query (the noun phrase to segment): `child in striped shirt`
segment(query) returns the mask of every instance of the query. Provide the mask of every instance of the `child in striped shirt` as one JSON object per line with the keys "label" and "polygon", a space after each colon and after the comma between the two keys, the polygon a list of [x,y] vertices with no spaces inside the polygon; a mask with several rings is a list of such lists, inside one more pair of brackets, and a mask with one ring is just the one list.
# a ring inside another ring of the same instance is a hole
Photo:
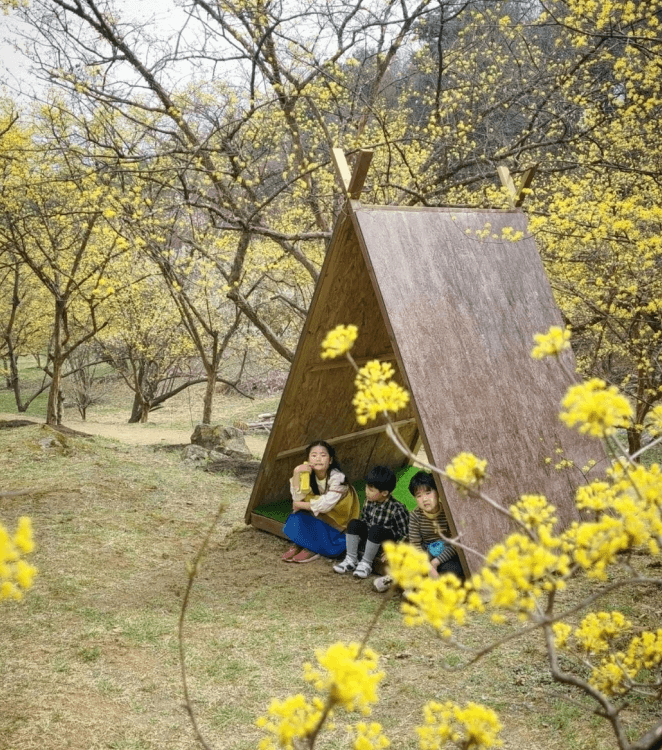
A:
{"label": "child in striped shirt", "polygon": [[453,572],[459,576],[463,575],[462,568],[456,550],[447,542],[443,540],[442,536],[447,538],[451,536],[447,520],[439,499],[433,476],[429,472],[420,471],[412,477],[409,486],[409,490],[416,500],[417,507],[410,512],[409,521],[409,543],[428,552],[430,559],[430,576],[436,578],[440,573]]}
{"label": "child in striped shirt", "polygon": [[[463,570],[456,550],[447,542],[443,540],[442,536],[447,538],[451,536],[445,513],[441,505],[433,476],[429,472],[419,471],[410,479],[409,490],[416,500],[417,507],[410,512],[408,531],[409,543],[427,552],[430,559],[430,576],[436,578],[442,573],[451,572],[463,578]],[[394,580],[388,575],[375,579],[374,588],[381,593],[386,592],[391,586]]]}

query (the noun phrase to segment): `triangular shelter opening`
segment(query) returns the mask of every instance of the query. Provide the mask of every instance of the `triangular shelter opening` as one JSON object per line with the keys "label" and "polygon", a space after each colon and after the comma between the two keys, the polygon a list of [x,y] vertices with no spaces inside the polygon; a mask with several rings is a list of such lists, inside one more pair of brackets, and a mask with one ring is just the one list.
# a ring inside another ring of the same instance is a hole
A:
{"label": "triangular shelter opening", "polygon": [[[322,438],[335,446],[342,467],[351,482],[361,481],[371,467],[381,463],[397,469],[409,463],[387,436],[383,418],[360,427],[353,410],[354,372],[346,359],[321,360],[321,343],[328,330],[339,324],[356,324],[360,334],[351,352],[359,365],[375,358],[393,363],[397,380],[411,392],[410,405],[393,418],[402,437],[413,451],[422,443],[431,462],[443,468],[462,450],[488,460],[488,479],[483,489],[501,506],[507,507],[522,494],[546,494],[564,525],[575,519],[574,489],[583,479],[578,469],[556,470],[553,464],[566,457],[582,468],[596,451],[596,443],[564,427],[558,418],[559,404],[570,381],[557,361],[530,359],[534,334],[563,323],[524,214],[519,210],[490,210],[451,208],[411,208],[364,206],[350,199],[337,222],[244,520],[256,527],[282,535],[282,520],[270,516],[269,508],[289,498],[289,478],[310,442]],[[459,553],[466,571],[476,571],[484,553],[509,531],[509,520],[496,509],[478,500],[464,497],[450,482],[436,480],[452,531],[471,552]],[[571,351],[562,353],[568,367],[575,369]]]}

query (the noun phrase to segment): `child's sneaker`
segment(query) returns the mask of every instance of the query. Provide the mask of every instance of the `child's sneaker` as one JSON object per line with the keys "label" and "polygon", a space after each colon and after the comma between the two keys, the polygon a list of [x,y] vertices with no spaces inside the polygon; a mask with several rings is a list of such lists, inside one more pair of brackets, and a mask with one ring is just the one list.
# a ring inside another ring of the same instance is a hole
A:
{"label": "child's sneaker", "polygon": [[367,578],[370,574],[372,570],[372,565],[363,560],[358,563],[353,573],[355,577],[363,579]]}
{"label": "child's sneaker", "polygon": [[348,555],[340,562],[333,566],[333,570],[337,573],[341,574],[354,571],[357,567],[356,562],[352,560]]}
{"label": "child's sneaker", "polygon": [[393,579],[390,575],[386,575],[380,577],[375,580],[373,585],[375,590],[380,593],[384,593],[388,591],[391,587],[393,583]]}

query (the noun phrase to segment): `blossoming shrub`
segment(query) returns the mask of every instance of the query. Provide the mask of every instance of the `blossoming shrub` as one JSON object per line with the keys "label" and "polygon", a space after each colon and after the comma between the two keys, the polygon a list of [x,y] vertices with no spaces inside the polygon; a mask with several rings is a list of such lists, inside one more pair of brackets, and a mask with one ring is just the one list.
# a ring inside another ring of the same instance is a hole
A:
{"label": "blossoming shrub", "polygon": [[[559,418],[582,432],[604,440],[613,461],[603,474],[576,490],[576,504],[583,518],[564,530],[558,530],[555,506],[543,495],[522,495],[507,511],[514,530],[485,555],[482,568],[465,582],[451,574],[430,579],[427,553],[406,544],[384,543],[391,577],[406,593],[401,607],[406,625],[432,627],[442,637],[463,648],[472,662],[499,646],[491,643],[476,652],[460,643],[457,631],[476,612],[490,611],[495,621],[512,625],[508,640],[535,629],[541,630],[548,653],[551,673],[556,681],[573,686],[597,703],[596,713],[610,722],[620,750],[659,747],[662,722],[636,743],[630,743],[621,717],[630,694],[659,698],[662,684],[662,630],[638,630],[621,612],[588,612],[578,624],[571,625],[574,615],[611,590],[626,586],[653,585],[662,588],[662,579],[641,577],[627,562],[636,549],[659,558],[662,539],[662,471],[659,465],[643,466],[630,457],[618,440],[617,429],[627,427],[634,415],[627,398],[599,379],[569,388]],[[325,673],[307,666],[306,677],[328,697],[308,703],[300,696],[291,699],[289,716],[283,716],[283,704],[274,701],[268,717],[259,721],[270,733],[262,748],[295,747],[291,726],[296,723],[296,737],[311,748],[320,729],[336,707],[367,713],[377,699],[376,687],[381,678],[374,653],[337,643],[324,653],[318,653],[318,661]],[[417,729],[421,750],[440,750],[452,745],[461,748],[486,748],[499,746],[500,721],[490,709],[471,703],[464,707],[455,704],[430,702],[424,708],[424,725]],[[359,376],[356,382],[363,423],[381,412],[385,417],[401,408],[394,399],[383,398],[380,388],[393,375],[391,367],[370,362],[370,389]],[[460,486],[470,502],[493,502],[479,488],[487,472],[487,462],[464,452],[438,473]],[[558,328],[537,336],[532,357],[557,356],[569,345],[569,333]],[[589,599],[560,609],[563,592],[580,573],[602,585]],[[388,746],[379,725],[353,727],[353,747],[362,750]],[[354,337],[337,331],[326,340],[337,343],[331,356],[344,353],[356,367],[349,353]],[[651,413],[652,434],[662,430],[662,414]],[[576,668],[560,666],[559,652]]]}

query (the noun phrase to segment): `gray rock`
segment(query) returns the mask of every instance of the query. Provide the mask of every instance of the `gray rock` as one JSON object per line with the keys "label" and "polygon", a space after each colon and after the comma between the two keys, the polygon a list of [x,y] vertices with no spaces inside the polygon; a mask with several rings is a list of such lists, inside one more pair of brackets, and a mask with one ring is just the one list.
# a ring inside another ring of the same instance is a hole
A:
{"label": "gray rock", "polygon": [[197,462],[206,461],[209,455],[209,451],[206,449],[198,445],[191,444],[185,447],[182,452],[182,459]]}
{"label": "gray rock", "polygon": [[218,451],[226,456],[240,460],[248,460],[252,459],[252,454],[248,448],[243,437],[239,438],[234,438],[230,440],[222,447],[217,447],[217,451]]}
{"label": "gray rock", "polygon": [[204,449],[221,453],[227,456],[243,460],[250,460],[252,455],[245,442],[242,430],[233,426],[229,426],[197,424],[191,438],[191,443]]}
{"label": "gray rock", "polygon": [[46,451],[51,450],[55,450],[59,452],[63,452],[64,447],[60,441],[55,437],[47,437],[39,440],[39,444],[42,450]]}
{"label": "gray rock", "polygon": [[223,441],[230,441],[235,439],[239,439],[243,441],[243,431],[239,428],[235,426],[229,426],[221,428],[221,437]]}
{"label": "gray rock", "polygon": [[201,446],[207,449],[212,449],[222,441],[221,432],[222,428],[219,424],[214,426],[200,423],[197,424],[191,437],[191,443],[197,445]]}

